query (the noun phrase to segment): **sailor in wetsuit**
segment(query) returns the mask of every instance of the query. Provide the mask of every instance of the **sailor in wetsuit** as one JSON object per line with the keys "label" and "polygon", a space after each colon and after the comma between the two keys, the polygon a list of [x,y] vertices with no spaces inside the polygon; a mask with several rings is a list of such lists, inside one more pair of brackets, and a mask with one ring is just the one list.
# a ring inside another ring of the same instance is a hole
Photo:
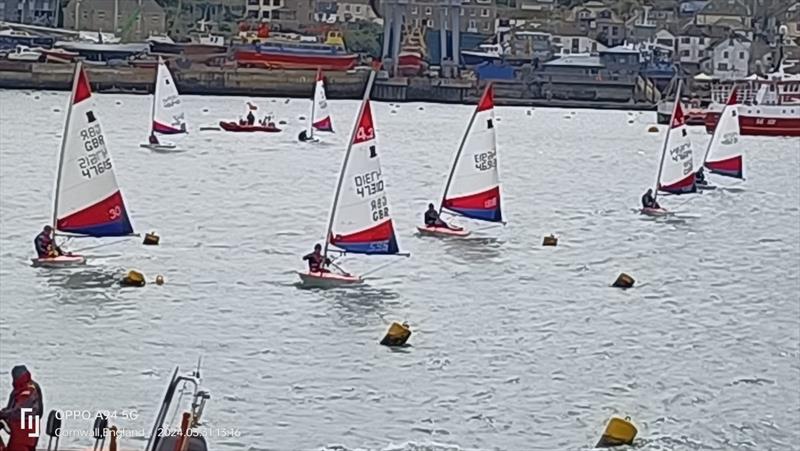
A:
{"label": "sailor in wetsuit", "polygon": [[34,241],[36,251],[39,258],[52,258],[63,254],[62,250],[56,245],[53,239],[53,228],[49,225],[45,225],[41,233],[37,235]]}
{"label": "sailor in wetsuit", "polygon": [[427,227],[438,227],[451,229],[450,225],[445,222],[441,220],[439,214],[432,203],[429,203],[428,209],[424,215],[424,222]]}
{"label": "sailor in wetsuit", "polygon": [[695,183],[698,185],[706,185],[708,184],[705,178],[704,172],[704,168],[701,166],[699,170],[696,173]]}
{"label": "sailor in wetsuit", "polygon": [[255,124],[255,117],[252,111],[249,111],[247,117],[247,125],[252,126]]}
{"label": "sailor in wetsuit", "polygon": [[653,196],[653,192],[652,189],[648,189],[646,193],[642,196],[641,200],[643,208],[660,209],[661,208]]}
{"label": "sailor in wetsuit", "polygon": [[308,261],[309,272],[311,273],[330,272],[325,266],[329,265],[333,262],[328,258],[324,257],[321,251],[322,247],[319,243],[314,246],[314,251],[311,253],[304,256],[303,259],[304,261]]}

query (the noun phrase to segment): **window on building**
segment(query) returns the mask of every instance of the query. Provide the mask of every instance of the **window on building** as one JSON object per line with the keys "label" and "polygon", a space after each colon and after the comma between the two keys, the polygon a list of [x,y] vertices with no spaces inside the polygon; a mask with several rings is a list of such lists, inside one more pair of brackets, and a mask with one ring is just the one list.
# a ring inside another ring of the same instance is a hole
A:
{"label": "window on building", "polygon": [[683,44],[689,44],[690,42],[690,38],[688,37],[682,37],[680,41]]}
{"label": "window on building", "polygon": [[723,71],[727,71],[728,69],[727,63],[718,63],[717,70]]}
{"label": "window on building", "polygon": [[739,54],[739,59],[742,60],[746,59],[745,54],[745,52],[744,51],[740,51]]}
{"label": "window on building", "polygon": [[680,52],[681,57],[689,57],[690,55],[690,51],[688,50],[684,50]]}
{"label": "window on building", "polygon": [[271,0],[262,0],[262,5],[267,6],[269,6],[271,2]]}
{"label": "window on building", "polygon": [[421,22],[419,21],[421,20],[416,18],[412,20],[412,25],[415,27],[419,27]]}
{"label": "window on building", "polygon": [[251,10],[247,12],[247,17],[253,19],[259,18],[258,17],[258,11],[256,10]]}
{"label": "window on building", "polygon": [[475,20],[474,19],[470,19],[468,23],[468,28],[471,30],[477,30],[477,24]]}
{"label": "window on building", "polygon": [[430,7],[426,7],[425,10],[425,15],[426,15],[430,16],[432,13],[432,8]]}
{"label": "window on building", "polygon": [[484,31],[491,31],[491,22],[487,21],[485,23],[484,21],[483,27]]}
{"label": "window on building", "polygon": [[701,58],[705,57],[705,51],[703,50],[699,50],[698,53],[698,57]]}
{"label": "window on building", "polygon": [[485,8],[481,9],[481,17],[489,17],[489,9]]}
{"label": "window on building", "polygon": [[477,12],[476,9],[471,9],[470,11],[470,15],[471,17],[475,17],[477,16]]}
{"label": "window on building", "polygon": [[414,15],[418,15],[419,13],[418,7],[416,6],[412,6],[411,10],[411,14]]}
{"label": "window on building", "polygon": [[152,15],[151,18],[151,23],[156,24],[160,23],[161,21],[161,17],[158,15]]}
{"label": "window on building", "polygon": [[344,11],[349,12],[350,10],[350,4],[344,4]]}
{"label": "window on building", "polygon": [[265,19],[269,19],[271,17],[270,15],[271,11],[269,10],[265,10],[261,12],[261,17]]}
{"label": "window on building", "polygon": [[281,5],[281,0],[273,0],[272,3],[272,5],[276,7],[280,7]]}
{"label": "window on building", "polygon": [[619,34],[619,27],[617,26],[613,26],[611,30],[613,36],[615,36]]}
{"label": "window on building", "polygon": [[355,13],[360,14],[362,9],[361,5],[355,5],[354,8]]}
{"label": "window on building", "polygon": [[727,59],[728,57],[729,59],[730,55],[728,51],[724,51],[723,54],[723,58]]}
{"label": "window on building", "polygon": [[430,28],[435,28],[434,25],[434,21],[431,19],[427,19],[426,24],[427,27]]}
{"label": "window on building", "polygon": [[97,19],[102,20],[106,19],[105,18],[105,12],[103,11],[96,11]]}
{"label": "window on building", "polygon": [[82,10],[82,19],[88,19],[88,12],[84,10],[83,12]]}
{"label": "window on building", "polygon": [[602,32],[607,33],[609,28],[609,27],[604,25],[603,27],[602,25]]}

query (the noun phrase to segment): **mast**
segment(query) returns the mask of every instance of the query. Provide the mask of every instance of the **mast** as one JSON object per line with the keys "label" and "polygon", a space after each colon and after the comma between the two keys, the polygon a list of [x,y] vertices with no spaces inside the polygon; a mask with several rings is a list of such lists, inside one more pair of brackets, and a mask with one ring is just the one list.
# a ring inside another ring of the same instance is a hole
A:
{"label": "mast", "polygon": [[366,103],[369,99],[372,87],[378,71],[381,66],[381,62],[373,62],[372,70],[369,76],[360,108],[349,139],[339,176],[332,205],[327,229],[325,237],[325,242],[323,250],[323,256],[327,258],[329,242],[336,210],[347,165],[353,144],[353,140],[358,130],[359,125]]}
{"label": "mast", "polygon": [[662,174],[664,161],[668,144],[673,121],[674,120],[676,111],[680,104],[681,91],[682,85],[682,79],[679,79],[678,85],[673,108],[667,133],[665,138],[659,165],[657,175],[653,199],[657,201],[658,194],[658,190],[660,183],[660,178]]}
{"label": "mast", "polygon": [[[468,136],[478,113],[478,106],[476,106],[470,119],[466,130],[462,137],[460,144],[455,155],[445,187],[437,214],[440,215],[442,211],[445,200],[454,175],[455,170],[464,147]],[[491,83],[484,89],[487,90],[491,88]]]}
{"label": "mast", "polygon": [[60,189],[65,150],[65,146],[68,140],[68,134],[72,111],[74,104],[75,95],[82,68],[82,63],[78,61],[75,67],[75,71],[73,77],[73,84],[67,113],[59,156],[55,189],[52,222],[54,241],[56,236],[57,226],[57,220]]}
{"label": "mast", "polygon": [[309,120],[309,139],[313,138],[314,121],[314,117],[316,104],[316,99],[317,83],[320,77],[320,69],[318,68],[314,83],[314,88],[312,92],[312,103],[311,114]]}

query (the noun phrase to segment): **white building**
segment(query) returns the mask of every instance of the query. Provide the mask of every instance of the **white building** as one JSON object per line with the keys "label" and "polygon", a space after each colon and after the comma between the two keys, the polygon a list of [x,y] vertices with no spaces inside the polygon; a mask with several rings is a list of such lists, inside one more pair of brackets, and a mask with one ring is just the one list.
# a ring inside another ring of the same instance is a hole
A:
{"label": "white building", "polygon": [[255,19],[262,21],[268,22],[277,17],[276,16],[275,12],[283,6],[283,0],[248,0],[246,6],[246,14],[248,18]]}
{"label": "white building", "polygon": [[564,55],[577,54],[597,54],[597,52],[608,49],[601,43],[596,40],[586,36],[552,35],[551,40],[556,54]]}
{"label": "white building", "polygon": [[676,49],[678,61],[683,64],[700,64],[701,60],[709,56],[708,49],[712,39],[696,27],[690,27],[677,37],[677,45]]}
{"label": "white building", "polygon": [[751,42],[747,38],[737,35],[729,38],[725,38],[715,42],[710,47],[710,56],[707,61],[704,61],[704,70],[719,79],[741,79],[746,77],[749,73],[749,65]]}

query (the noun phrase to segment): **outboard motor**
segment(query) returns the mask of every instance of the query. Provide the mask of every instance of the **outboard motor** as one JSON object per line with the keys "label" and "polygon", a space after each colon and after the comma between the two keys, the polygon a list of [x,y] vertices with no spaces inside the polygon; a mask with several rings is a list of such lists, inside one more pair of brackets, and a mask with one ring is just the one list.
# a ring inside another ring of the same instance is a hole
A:
{"label": "outboard motor", "polygon": [[62,418],[63,416],[61,412],[57,410],[51,410],[47,419],[45,432],[49,436],[47,450],[50,451],[57,451],[58,449],[61,434],[62,424]]}

